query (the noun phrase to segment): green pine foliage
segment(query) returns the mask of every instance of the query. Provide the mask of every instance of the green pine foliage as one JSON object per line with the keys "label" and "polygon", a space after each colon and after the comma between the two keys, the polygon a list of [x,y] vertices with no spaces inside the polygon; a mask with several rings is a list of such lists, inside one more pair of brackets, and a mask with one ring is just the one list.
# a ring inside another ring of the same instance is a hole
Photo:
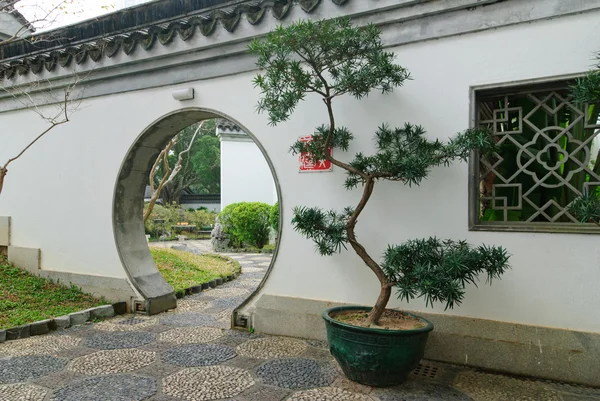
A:
{"label": "green pine foliage", "polygon": [[593,192],[584,195],[574,200],[569,206],[568,211],[583,223],[594,223],[600,225],[600,197],[597,192]]}
{"label": "green pine foliage", "polygon": [[399,246],[389,246],[385,253],[382,267],[386,274],[395,284],[399,298],[408,301],[416,297],[423,297],[427,305],[432,305],[437,302],[444,303],[446,309],[459,305],[463,299],[466,285],[470,284],[477,285],[479,274],[485,274],[487,278],[486,282],[491,284],[493,279],[499,279],[504,272],[508,263],[509,256],[504,248],[482,245],[475,248],[463,241],[442,240],[435,238],[411,240]]}
{"label": "green pine foliage", "polygon": [[[594,223],[600,226],[600,189],[592,192],[584,194],[582,197],[578,198],[570,204],[568,210],[572,214],[583,223]],[[578,80],[572,88],[572,95],[575,101],[582,103],[594,103],[596,108],[600,107],[600,64],[598,64],[596,70],[592,70],[584,77]],[[595,163],[600,163],[600,159],[596,158]],[[600,62],[600,52],[597,57]]]}
{"label": "green pine foliage", "polygon": [[[572,93],[574,100],[580,103],[600,103],[600,64],[598,64],[596,69],[589,72],[585,77],[578,79],[576,83],[572,88]],[[597,58],[600,62],[600,53],[598,53]]]}
{"label": "green pine foliage", "polygon": [[285,27],[279,27],[262,39],[253,41],[249,48],[250,53],[257,56],[257,65],[261,71],[253,81],[262,93],[256,109],[267,114],[271,124],[276,125],[289,119],[299,102],[309,95],[318,95],[327,109],[330,122],[317,127],[310,142],[295,142],[289,150],[294,154],[306,152],[316,161],[326,159],[348,173],[344,185],[347,190],[361,188],[363,192],[359,205],[339,211],[303,206],[295,207],[292,223],[297,231],[314,242],[320,255],[331,255],[352,247],[379,279],[382,285],[383,303],[376,304],[369,317],[371,323],[376,324],[389,299],[389,287],[396,286],[399,297],[408,301],[416,297],[424,297],[428,305],[444,301],[449,308],[461,303],[466,284],[475,284],[479,274],[486,273],[489,280],[498,278],[509,268],[507,252],[502,248],[482,246],[473,248],[463,242],[441,241],[434,238],[410,241],[403,245],[390,247],[384,256],[381,265],[375,262],[356,238],[354,230],[359,216],[371,197],[375,183],[381,180],[396,181],[409,186],[419,185],[435,166],[449,166],[454,161],[466,160],[472,151],[493,152],[497,147],[488,132],[480,129],[465,130],[446,143],[426,138],[424,127],[408,123],[401,127],[393,127],[383,124],[375,131],[375,152],[371,154],[358,153],[348,161],[336,159],[328,152],[328,148],[336,148],[344,152],[348,151],[354,135],[349,128],[337,125],[332,104],[336,98],[347,94],[361,100],[372,91],[391,92],[410,78],[409,71],[395,63],[395,53],[385,51],[376,26],[354,27],[348,17],[330,20],[297,22]]}

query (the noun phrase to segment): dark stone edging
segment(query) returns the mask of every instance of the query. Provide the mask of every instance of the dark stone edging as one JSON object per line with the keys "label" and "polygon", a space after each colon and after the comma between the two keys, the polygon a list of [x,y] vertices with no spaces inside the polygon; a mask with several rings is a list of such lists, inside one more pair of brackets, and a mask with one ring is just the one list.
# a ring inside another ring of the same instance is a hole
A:
{"label": "dark stone edging", "polygon": [[235,248],[229,248],[227,249],[223,249],[218,251],[218,253],[241,253],[260,254],[273,254],[275,250],[276,249],[263,249]]}
{"label": "dark stone edging", "polygon": [[109,318],[118,315],[122,315],[127,313],[127,304],[124,302],[120,302],[110,305],[104,305],[77,312],[74,312],[67,315],[35,322],[12,328],[0,330],[0,343],[7,341],[26,338],[33,336],[46,334],[52,331],[62,330],[72,326],[80,325],[92,320]]}
{"label": "dark stone edging", "polygon": [[230,275],[224,278],[218,278],[206,283],[204,283],[176,291],[175,295],[177,299],[180,299],[187,295],[199,293],[208,289],[212,289],[225,283],[233,280],[237,278],[241,273],[241,268],[238,268]]}

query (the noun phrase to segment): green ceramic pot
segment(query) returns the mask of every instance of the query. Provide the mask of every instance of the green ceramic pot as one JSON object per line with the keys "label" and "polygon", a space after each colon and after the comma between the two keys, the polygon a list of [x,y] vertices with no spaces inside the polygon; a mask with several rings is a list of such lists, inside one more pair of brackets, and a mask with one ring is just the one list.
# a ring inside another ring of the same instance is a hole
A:
{"label": "green ceramic pot", "polygon": [[397,385],[405,381],[408,375],[418,364],[423,357],[429,332],[433,330],[433,324],[425,319],[415,315],[407,313],[406,314],[422,321],[426,325],[421,328],[410,330],[390,330],[352,326],[335,320],[329,316],[344,311],[364,311],[368,313],[371,308],[359,306],[345,306],[328,309],[322,315],[326,323],[327,335],[331,353],[335,358],[348,378],[353,381],[370,386],[383,387]]}

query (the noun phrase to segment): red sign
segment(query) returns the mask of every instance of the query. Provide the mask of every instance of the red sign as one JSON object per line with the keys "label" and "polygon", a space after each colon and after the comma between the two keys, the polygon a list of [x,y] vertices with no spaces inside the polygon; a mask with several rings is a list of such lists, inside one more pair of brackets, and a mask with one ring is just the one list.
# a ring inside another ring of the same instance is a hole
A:
{"label": "red sign", "polygon": [[[328,160],[323,160],[315,161],[310,157],[308,152],[301,152],[299,156],[299,172],[313,172],[328,171],[332,171],[332,163]],[[312,136],[305,136],[300,138],[300,141],[306,143],[312,141]],[[330,155],[332,154],[332,149],[331,146],[328,150]]]}

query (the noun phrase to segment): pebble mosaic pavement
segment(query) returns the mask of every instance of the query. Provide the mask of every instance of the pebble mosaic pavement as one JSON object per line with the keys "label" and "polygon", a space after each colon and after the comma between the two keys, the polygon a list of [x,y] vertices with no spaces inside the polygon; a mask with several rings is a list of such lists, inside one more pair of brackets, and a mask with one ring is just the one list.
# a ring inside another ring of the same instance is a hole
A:
{"label": "pebble mosaic pavement", "polygon": [[[0,401],[235,401],[505,401],[591,401],[600,399],[600,390],[541,381],[537,381],[479,372],[466,368],[425,361],[432,375],[412,374],[407,382],[395,388],[378,389],[360,385],[346,379],[329,353],[326,342],[269,336],[229,330],[231,311],[256,289],[268,267],[271,254],[226,254],[241,262],[243,274],[237,279],[211,290],[179,299],[180,308],[152,317],[135,315],[120,316],[98,323],[90,323],[47,335],[0,344]],[[206,251],[207,241],[185,241],[188,246]]]}

